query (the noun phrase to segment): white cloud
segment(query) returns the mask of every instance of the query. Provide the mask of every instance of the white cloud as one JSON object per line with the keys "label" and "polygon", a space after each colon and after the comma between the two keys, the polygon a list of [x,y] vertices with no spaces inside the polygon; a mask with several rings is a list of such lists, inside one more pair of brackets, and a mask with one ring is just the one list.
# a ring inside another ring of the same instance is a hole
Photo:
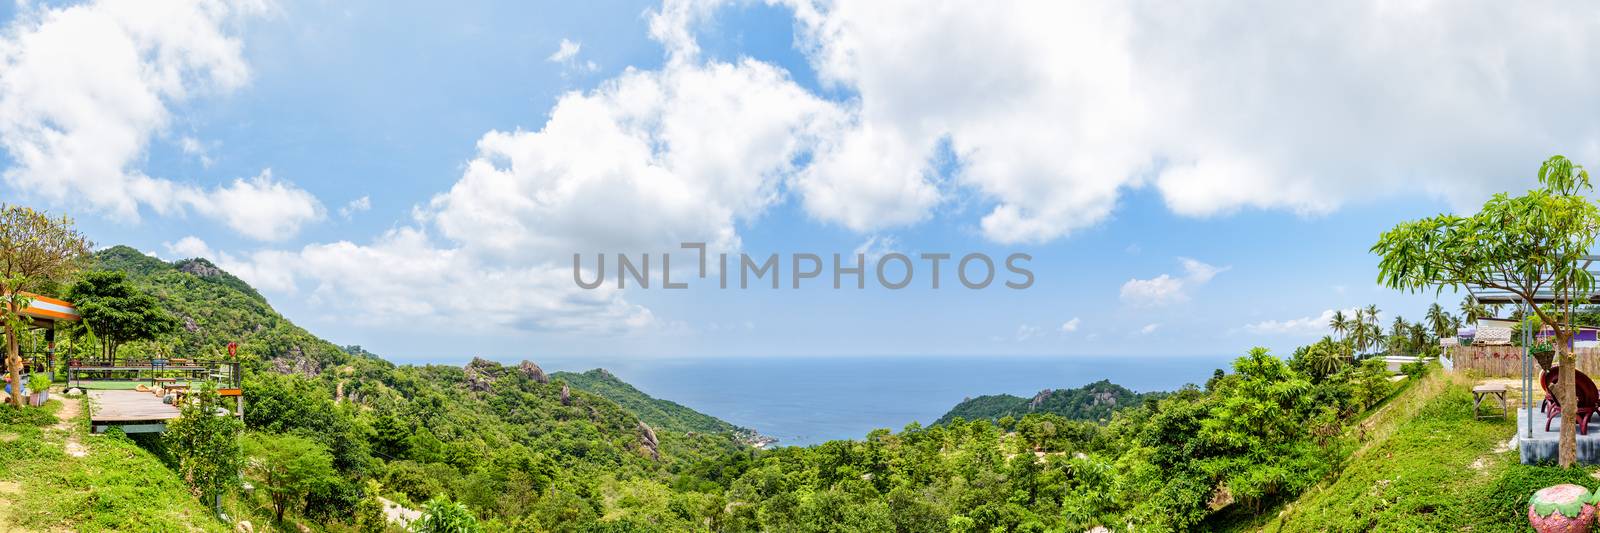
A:
{"label": "white cloud", "polygon": [[1059,328],[1061,332],[1066,333],[1074,332],[1078,330],[1080,323],[1079,317],[1075,317],[1063,323]]}
{"label": "white cloud", "polygon": [[[316,219],[321,207],[311,195],[291,185],[272,181],[266,172],[252,180],[235,180],[231,186],[209,189],[149,176],[135,167],[143,161],[151,137],[166,128],[171,120],[169,105],[184,103],[196,95],[229,93],[249,82],[249,69],[242,58],[240,41],[225,28],[238,17],[265,11],[261,3],[171,0],[146,2],[101,1],[58,8],[24,6],[0,39],[0,142],[14,163],[2,173],[6,183],[24,194],[50,202],[82,206],[126,220],[139,220],[141,208],[168,215],[192,210],[222,221],[252,238],[273,239],[298,229],[303,222]],[[194,138],[180,138],[178,148],[209,165],[204,145]]]}
{"label": "white cloud", "polygon": [[899,242],[897,238],[891,235],[877,235],[875,234],[870,236],[853,250],[853,254],[862,255],[869,262],[873,262],[887,254],[899,252]]}
{"label": "white cloud", "polygon": [[1036,337],[1042,332],[1042,329],[1037,326],[1026,324],[1021,324],[1018,328],[1014,338],[1018,342],[1023,342]]}
{"label": "white cloud", "polygon": [[462,178],[448,191],[433,198],[421,215],[470,252],[546,260],[566,258],[575,252],[637,252],[676,249],[680,242],[701,241],[723,248],[737,248],[736,222],[754,218],[777,200],[781,179],[793,173],[796,156],[838,117],[836,108],[794,84],[783,70],[749,59],[736,63],[674,64],[661,71],[631,70],[589,92],[563,95],[540,131],[490,131],[478,141],[478,157],[467,164]]}
{"label": "white cloud", "polygon": [[[1244,325],[1246,331],[1257,334],[1311,336],[1330,334],[1332,331],[1329,325],[1336,310],[1330,309],[1324,311],[1319,315],[1283,320],[1267,320]],[[1347,318],[1353,318],[1357,311],[1356,307],[1341,310]]]}
{"label": "white cloud", "polygon": [[350,201],[339,209],[339,213],[341,217],[348,220],[355,214],[367,211],[371,209],[370,196],[364,195],[356,199]]}
{"label": "white cloud", "polygon": [[1151,279],[1131,279],[1122,286],[1120,294],[1122,301],[1154,305],[1158,305],[1185,301],[1188,297],[1184,292],[1184,282],[1167,274],[1163,274]]}
{"label": "white cloud", "polygon": [[1144,326],[1137,331],[1141,335],[1148,335],[1153,333],[1157,331],[1162,324],[1156,323],[1151,323]]}
{"label": "white cloud", "polygon": [[1122,286],[1120,296],[1123,301],[1138,305],[1158,306],[1187,301],[1189,296],[1187,291],[1193,287],[1205,284],[1218,274],[1232,268],[1214,266],[1193,259],[1180,257],[1179,260],[1185,271],[1183,277],[1175,277],[1169,274],[1163,274],[1151,279],[1131,279]]}
{"label": "white cloud", "polygon": [[193,209],[202,214],[220,220],[240,234],[262,241],[280,241],[297,234],[302,225],[324,218],[324,209],[319,201],[308,192],[274,178],[269,168],[253,178],[235,180],[228,186],[215,189],[189,202]]}
{"label": "white cloud", "polygon": [[[1585,3],[1489,4],[1464,10],[1450,3],[1367,1],[1312,9],[1297,3],[1176,5],[1164,2],[1065,2],[1046,5],[899,1],[847,2],[788,0],[799,21],[800,43],[824,83],[850,92],[853,121],[840,137],[830,138],[797,185],[811,214],[860,231],[917,222],[952,191],[937,183],[932,160],[946,142],[957,159],[955,180],[994,204],[980,223],[986,237],[1001,243],[1047,241],[1106,219],[1125,189],[1153,186],[1175,213],[1203,217],[1244,208],[1270,208],[1312,214],[1383,196],[1418,193],[1466,205],[1498,190],[1529,187],[1531,167],[1552,153],[1600,159],[1600,125],[1570,118],[1600,114],[1600,101],[1590,96],[1600,77],[1600,8]],[[669,2],[665,9],[685,25],[705,17],[707,1]],[[692,43],[691,31],[653,26],[654,32]]]}
{"label": "white cloud", "polygon": [[197,257],[211,259],[217,257],[215,251],[211,249],[207,243],[195,236],[186,236],[174,243],[164,243],[164,246],[170,254],[176,259],[193,258]]}
{"label": "white cloud", "polygon": [[[301,293],[321,307],[347,312],[353,319],[379,323],[404,323],[466,316],[485,328],[623,332],[660,326],[649,310],[628,302],[617,289],[580,290],[572,279],[571,254],[659,252],[677,250],[680,242],[704,241],[714,249],[738,249],[737,223],[757,217],[778,200],[784,180],[796,173],[796,160],[842,120],[840,108],[798,87],[782,69],[753,60],[725,63],[683,56],[658,70],[629,70],[590,91],[562,95],[539,130],[489,131],[477,141],[477,152],[453,187],[414,209],[417,225],[395,229],[371,243],[340,242],[308,245],[296,251],[265,250],[221,260],[224,267],[250,282],[279,291]],[[493,299],[462,297],[494,293]]]}
{"label": "white cloud", "polygon": [[551,62],[564,63],[573,60],[579,52],[582,44],[563,38],[560,42],[557,50],[547,57],[547,61]]}
{"label": "white cloud", "polygon": [[182,136],[179,141],[179,146],[183,153],[194,157],[201,163],[203,167],[208,168],[212,166],[214,162],[208,153],[208,147],[202,141],[190,136]]}

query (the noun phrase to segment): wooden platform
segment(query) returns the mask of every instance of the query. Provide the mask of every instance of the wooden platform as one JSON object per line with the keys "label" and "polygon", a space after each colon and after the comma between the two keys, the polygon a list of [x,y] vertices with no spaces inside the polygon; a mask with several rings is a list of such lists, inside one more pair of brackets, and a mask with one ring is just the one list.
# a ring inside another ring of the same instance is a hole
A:
{"label": "wooden platform", "polygon": [[128,433],[151,432],[162,432],[165,428],[165,422],[179,417],[180,412],[177,407],[162,402],[161,398],[150,393],[131,390],[97,390],[88,392],[91,403],[91,430],[95,433],[101,433],[113,426],[118,426]]}

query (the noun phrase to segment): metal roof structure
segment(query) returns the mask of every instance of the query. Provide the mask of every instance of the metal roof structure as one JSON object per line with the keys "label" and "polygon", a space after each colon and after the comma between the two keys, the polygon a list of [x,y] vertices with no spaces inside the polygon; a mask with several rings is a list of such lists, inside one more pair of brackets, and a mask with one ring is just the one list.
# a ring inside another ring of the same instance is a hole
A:
{"label": "metal roof structure", "polygon": [[[1530,301],[1525,302],[1522,296],[1500,289],[1468,285],[1466,289],[1470,297],[1478,303],[1488,305],[1518,304],[1529,303],[1534,305],[1559,301],[1552,291],[1546,290],[1536,293]],[[1600,255],[1588,255],[1581,260],[1583,268],[1591,274],[1595,279],[1600,280]],[[1585,303],[1594,304],[1600,304],[1600,292],[1595,292],[1576,299]]]}

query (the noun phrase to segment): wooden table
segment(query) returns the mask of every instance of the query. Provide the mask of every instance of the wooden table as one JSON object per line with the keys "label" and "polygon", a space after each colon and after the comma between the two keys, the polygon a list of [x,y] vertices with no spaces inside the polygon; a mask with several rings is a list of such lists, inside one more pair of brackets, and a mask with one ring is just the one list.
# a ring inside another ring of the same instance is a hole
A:
{"label": "wooden table", "polygon": [[1502,418],[1506,417],[1508,410],[1507,406],[1506,389],[1505,385],[1495,384],[1476,385],[1473,389],[1475,418],[1479,419],[1486,418],[1492,418],[1496,416],[1492,413],[1485,415],[1479,413],[1479,407],[1484,400],[1491,396],[1497,397],[1501,406],[1502,412],[1498,416]]}

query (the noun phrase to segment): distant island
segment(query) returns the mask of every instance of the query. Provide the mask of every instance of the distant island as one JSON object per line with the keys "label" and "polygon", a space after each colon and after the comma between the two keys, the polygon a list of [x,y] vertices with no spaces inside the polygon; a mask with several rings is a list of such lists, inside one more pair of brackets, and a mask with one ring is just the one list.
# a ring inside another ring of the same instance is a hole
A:
{"label": "distant island", "polygon": [[1075,420],[1098,421],[1108,420],[1114,411],[1121,408],[1139,406],[1148,401],[1162,398],[1169,394],[1165,392],[1138,393],[1105,379],[1078,388],[1062,389],[1044,389],[1029,399],[1008,394],[988,395],[965,399],[937,420],[934,424],[948,424],[957,419],[968,421],[982,420],[995,421],[1008,417],[1019,419],[1028,414],[1048,413]]}

